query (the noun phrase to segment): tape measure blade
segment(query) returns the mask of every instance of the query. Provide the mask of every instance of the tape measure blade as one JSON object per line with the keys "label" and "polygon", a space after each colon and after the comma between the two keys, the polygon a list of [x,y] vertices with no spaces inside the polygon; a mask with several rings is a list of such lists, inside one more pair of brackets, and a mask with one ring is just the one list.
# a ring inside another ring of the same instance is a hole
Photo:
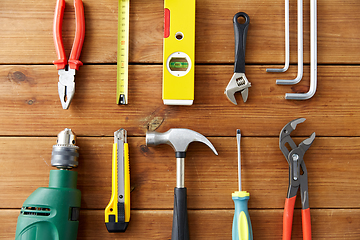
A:
{"label": "tape measure blade", "polygon": [[128,104],[128,70],[129,48],[129,12],[130,0],[119,0],[118,11],[118,35],[117,52],[118,50],[117,57],[117,96],[116,103],[123,105]]}

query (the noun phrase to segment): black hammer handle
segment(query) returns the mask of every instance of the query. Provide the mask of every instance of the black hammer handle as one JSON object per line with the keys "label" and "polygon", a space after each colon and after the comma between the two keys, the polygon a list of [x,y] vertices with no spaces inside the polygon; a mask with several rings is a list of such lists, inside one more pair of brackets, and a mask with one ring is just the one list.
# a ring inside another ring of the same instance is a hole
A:
{"label": "black hammer handle", "polygon": [[[245,55],[246,43],[247,33],[250,21],[250,20],[249,16],[245,13],[244,12],[240,12],[236,14],[235,15],[233,19],[234,28],[235,42],[235,63],[234,72],[237,73],[245,73]],[[239,17],[243,17],[245,19],[245,23],[241,24],[237,21]]]}
{"label": "black hammer handle", "polygon": [[172,235],[171,239],[174,240],[189,240],[188,220],[187,211],[187,189],[185,188],[175,188],[174,191],[174,207],[173,218]]}

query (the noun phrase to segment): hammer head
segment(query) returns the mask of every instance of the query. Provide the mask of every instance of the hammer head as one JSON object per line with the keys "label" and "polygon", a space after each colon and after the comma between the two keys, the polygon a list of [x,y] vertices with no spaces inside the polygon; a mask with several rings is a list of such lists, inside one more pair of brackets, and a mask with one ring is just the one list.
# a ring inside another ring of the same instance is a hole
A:
{"label": "hammer head", "polygon": [[146,132],[146,146],[153,146],[161,144],[168,144],[174,149],[176,153],[184,153],[187,151],[188,145],[192,142],[196,141],[201,142],[205,144],[217,155],[218,155],[217,151],[211,143],[206,137],[199,133],[192,130],[180,128],[173,128],[164,133],[152,132]]}

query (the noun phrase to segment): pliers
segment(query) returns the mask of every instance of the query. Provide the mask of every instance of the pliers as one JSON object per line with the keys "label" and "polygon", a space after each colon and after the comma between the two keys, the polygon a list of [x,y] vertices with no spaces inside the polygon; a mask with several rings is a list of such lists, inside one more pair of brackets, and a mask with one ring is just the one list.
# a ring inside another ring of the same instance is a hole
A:
{"label": "pliers", "polygon": [[[285,203],[283,219],[283,240],[290,240],[291,238],[293,215],[296,195],[300,185],[301,202],[302,206],[302,221],[303,239],[307,240],[311,240],[311,221],[309,204],[307,170],[303,158],[305,153],[311,146],[315,138],[315,132],[312,133],[311,136],[303,141],[297,146],[290,136],[291,132],[296,128],[297,124],[304,122],[306,118],[300,118],[291,121],[281,130],[279,140],[279,146],[289,165],[289,184],[287,196]],[[286,147],[286,143],[290,145],[291,151]]]}
{"label": "pliers", "polygon": [[82,0],[74,0],[75,11],[76,25],[76,29],[75,36],[69,60],[66,59],[65,52],[62,37],[62,23],[64,14],[65,4],[65,0],[57,0],[54,19],[53,32],[54,42],[58,60],[53,61],[53,64],[56,65],[59,74],[58,91],[61,102],[63,109],[68,109],[75,92],[75,76],[76,72],[83,63],[79,59],[81,52],[84,40],[85,34],[85,24],[84,9],[83,5]]}

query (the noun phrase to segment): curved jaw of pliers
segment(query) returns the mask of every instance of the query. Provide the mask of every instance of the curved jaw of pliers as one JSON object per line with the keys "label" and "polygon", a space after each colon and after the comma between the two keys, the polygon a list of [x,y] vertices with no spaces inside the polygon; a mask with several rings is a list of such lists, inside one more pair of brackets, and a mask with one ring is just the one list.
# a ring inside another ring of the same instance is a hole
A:
{"label": "curved jaw of pliers", "polygon": [[304,122],[307,119],[303,118],[299,118],[294,120],[293,120],[286,124],[283,128],[280,133],[280,143],[284,139],[290,136],[291,132],[295,130],[297,125],[300,123]]}
{"label": "curved jaw of pliers", "polygon": [[251,87],[251,83],[248,80],[245,75],[245,73],[234,73],[224,92],[229,100],[234,104],[237,105],[237,104],[234,94],[235,96],[235,93],[240,91],[244,102],[246,102],[248,97],[248,88]]}
{"label": "curved jaw of pliers", "polygon": [[290,136],[291,132],[295,130],[297,125],[303,122],[307,119],[303,118],[299,118],[294,120],[293,120],[286,124],[283,128],[280,133],[279,142],[279,146],[281,150],[288,162],[289,162],[289,155],[290,151],[289,150],[285,145],[287,142],[290,146],[292,151],[293,149],[300,148],[303,152],[303,154],[309,149],[313,142],[315,138],[315,132],[312,133],[310,137],[304,140],[297,146]]}
{"label": "curved jaw of pliers", "polygon": [[59,71],[58,69],[59,78],[58,87],[58,91],[61,102],[63,109],[68,109],[74,95],[75,91],[75,81],[74,83],[75,77],[75,69],[70,69],[67,71],[64,69],[60,69]]}
{"label": "curved jaw of pliers", "polygon": [[305,152],[309,149],[312,144],[314,140],[316,135],[315,132],[313,132],[310,137],[302,141],[299,145],[300,148]]}

